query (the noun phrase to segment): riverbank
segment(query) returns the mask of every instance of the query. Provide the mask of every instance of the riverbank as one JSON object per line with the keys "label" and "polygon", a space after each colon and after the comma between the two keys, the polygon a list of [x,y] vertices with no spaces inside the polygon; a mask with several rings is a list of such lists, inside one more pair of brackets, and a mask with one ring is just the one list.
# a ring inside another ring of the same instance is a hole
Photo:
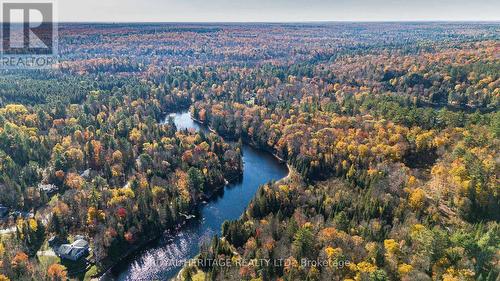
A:
{"label": "riverbank", "polygon": [[199,208],[201,208],[209,201],[218,197],[228,185],[236,182],[236,181],[243,176],[235,177],[229,179],[225,179],[224,185],[216,187],[210,192],[203,192],[198,197],[198,201],[192,206],[195,211],[187,214],[179,213],[179,215],[184,218],[172,228],[163,230],[161,233],[157,234],[151,233],[151,237],[147,238],[146,240],[142,241],[128,249],[123,255],[113,262],[102,271],[91,277],[93,278],[97,278],[101,280],[107,280],[106,276],[112,273],[115,268],[125,261],[133,259],[141,250],[156,242],[163,237],[168,240],[174,237],[189,223],[189,221],[195,218],[199,215]]}
{"label": "riverbank", "polygon": [[162,238],[168,240],[176,236],[189,222],[200,214],[200,210],[206,203],[220,196],[223,192],[226,186],[233,184],[239,181],[243,174],[243,167],[238,175],[234,175],[224,178],[224,182],[211,188],[209,191],[201,192],[196,195],[196,199],[191,207],[190,212],[185,213],[178,212],[179,216],[179,220],[173,227],[161,230],[162,231],[147,234],[143,236],[141,240],[136,243],[138,244],[131,245],[118,257],[110,261],[104,261],[105,264],[102,269],[92,276],[92,278],[97,278],[101,280],[114,280],[114,272],[119,271],[119,269],[122,264],[132,260],[140,253],[140,251],[151,246]]}
{"label": "riverbank", "polygon": [[[144,243],[135,248],[134,252],[117,262],[120,266],[112,268],[111,273],[107,275],[108,279],[101,280],[164,280],[174,277],[178,273],[182,266],[177,267],[170,264],[172,261],[187,260],[195,256],[199,251],[199,244],[208,240],[214,235],[220,232],[220,227],[225,220],[233,220],[240,217],[257,191],[258,187],[270,181],[277,181],[288,177],[289,171],[273,155],[263,151],[248,143],[242,147],[243,157],[245,163],[243,168],[244,176],[240,181],[220,188],[220,193],[214,193],[209,202],[205,202],[199,205],[200,215],[177,228],[175,232],[169,233],[168,237],[158,240],[164,236],[160,235],[151,239],[149,243]],[[209,131],[209,129],[200,122],[193,120],[187,111],[171,115],[179,130],[190,129]],[[153,244],[155,240],[159,244]]]}
{"label": "riverbank", "polygon": [[171,231],[176,232],[180,230],[187,222],[188,219],[184,217],[183,221],[179,223],[173,228],[164,230],[163,233],[155,235],[149,234],[152,236],[147,239],[142,241],[128,249],[126,253],[125,253],[115,261],[113,261],[110,265],[105,267],[105,269],[97,272],[92,278],[96,278],[102,281],[109,280],[113,279],[112,275],[113,269],[123,262],[133,258],[138,252],[159,239],[167,232]]}
{"label": "riverbank", "polygon": [[[256,149],[264,151],[269,153],[281,163],[287,163],[287,161],[277,155],[276,151],[273,149],[267,146],[263,147],[246,137],[241,137],[242,142]],[[226,140],[233,141],[238,141],[239,139],[233,136],[223,135],[222,135],[213,128],[207,124],[207,123],[195,118],[190,114],[191,119],[197,123],[207,128],[211,132],[218,135],[224,139]],[[288,164],[286,165],[290,168]]]}
{"label": "riverbank", "polygon": [[[289,164],[287,162],[286,166],[287,165],[288,172],[287,176],[275,182],[276,185],[287,184],[288,182],[293,180],[293,178],[301,178],[300,174]],[[187,262],[186,265],[181,268],[178,273],[175,277],[170,280],[172,281],[184,281],[182,277],[183,271],[187,269],[190,262]],[[196,260],[199,256],[199,254],[197,255],[188,261],[192,261],[191,265],[192,264],[196,264]],[[195,275],[199,274],[203,274],[203,272],[202,271],[198,269],[198,271]],[[256,198],[254,196],[252,199]],[[226,238],[222,238],[220,239],[224,239]]]}

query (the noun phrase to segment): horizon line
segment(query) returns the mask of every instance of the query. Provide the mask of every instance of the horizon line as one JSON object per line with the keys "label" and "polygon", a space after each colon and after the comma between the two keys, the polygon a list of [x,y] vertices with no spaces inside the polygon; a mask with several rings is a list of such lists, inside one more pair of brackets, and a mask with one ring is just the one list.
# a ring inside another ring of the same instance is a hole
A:
{"label": "horizon line", "polygon": [[[330,23],[500,23],[500,19],[490,20],[471,20],[473,19],[455,20],[433,19],[431,20],[418,19],[414,20],[315,20],[293,21],[54,21],[49,23],[62,24],[307,24]],[[8,22],[19,24],[27,22]],[[7,22],[0,22],[0,24],[4,24]]]}

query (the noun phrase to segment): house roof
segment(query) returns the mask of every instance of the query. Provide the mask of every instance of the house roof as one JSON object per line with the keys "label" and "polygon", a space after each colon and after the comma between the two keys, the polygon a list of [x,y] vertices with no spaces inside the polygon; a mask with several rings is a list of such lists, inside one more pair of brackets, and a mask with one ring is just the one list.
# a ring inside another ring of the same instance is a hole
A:
{"label": "house roof", "polygon": [[85,248],[88,247],[88,242],[82,239],[79,239],[75,241],[70,245],[73,247]]}
{"label": "house roof", "polygon": [[48,192],[50,192],[58,190],[57,186],[56,186],[53,184],[39,184],[38,187],[41,190]]}
{"label": "house roof", "polygon": [[64,244],[60,246],[58,251],[60,255],[69,255],[72,249],[72,246],[69,244]]}
{"label": "house roof", "polygon": [[89,245],[87,241],[83,239],[77,239],[71,244],[64,244],[59,247],[58,251],[59,255],[69,256],[76,257],[83,251],[89,250],[88,249]]}
{"label": "house roof", "polygon": [[75,247],[76,248],[72,248],[70,252],[70,255],[75,257],[80,253],[86,250],[85,248],[81,248]]}
{"label": "house roof", "polygon": [[83,171],[81,175],[79,176],[86,178],[88,178],[90,175],[90,171],[92,170],[88,169],[84,171]]}
{"label": "house roof", "polygon": [[84,240],[86,238],[82,235],[75,235],[74,237],[74,241],[82,239]]}

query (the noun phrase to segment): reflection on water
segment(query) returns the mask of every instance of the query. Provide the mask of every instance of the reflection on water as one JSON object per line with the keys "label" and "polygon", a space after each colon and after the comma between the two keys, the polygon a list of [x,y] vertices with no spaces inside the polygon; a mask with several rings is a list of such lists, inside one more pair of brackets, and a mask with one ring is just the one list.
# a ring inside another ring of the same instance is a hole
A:
{"label": "reflection on water", "polygon": [[[172,237],[163,237],[146,249],[141,252],[130,262],[121,266],[120,271],[113,279],[120,280],[165,280],[176,276],[181,267],[178,263],[194,257],[199,251],[199,246],[204,242],[210,241],[214,234],[220,234],[221,225],[226,220],[233,220],[239,218],[246,208],[256,192],[259,186],[272,180],[278,180],[286,176],[288,172],[286,166],[281,164],[269,154],[244,145],[243,150],[244,171],[241,182],[230,185],[224,190],[223,195],[212,200],[203,207],[198,218],[192,220],[179,232]],[[188,112],[169,115],[173,119],[178,130],[189,129],[208,131],[195,122],[191,119]]]}
{"label": "reflection on water", "polygon": [[181,113],[173,113],[167,116],[165,122],[168,122],[170,118],[172,118],[178,130],[191,129],[198,131],[208,132],[207,128],[202,126],[198,123],[193,120],[190,115],[189,112],[183,112]]}

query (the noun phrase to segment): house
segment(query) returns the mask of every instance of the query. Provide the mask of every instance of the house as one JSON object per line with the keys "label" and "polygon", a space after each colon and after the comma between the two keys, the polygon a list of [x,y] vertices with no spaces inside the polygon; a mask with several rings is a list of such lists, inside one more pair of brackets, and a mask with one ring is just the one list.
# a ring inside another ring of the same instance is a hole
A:
{"label": "house", "polygon": [[84,171],[80,174],[81,177],[85,179],[89,179],[90,177],[91,170],[89,169],[88,169]]}
{"label": "house", "polygon": [[59,248],[57,252],[60,257],[66,259],[73,260],[71,261],[76,261],[78,260],[89,253],[89,245],[87,241],[81,236],[77,235],[74,242],[70,244],[62,244]]}
{"label": "house", "polygon": [[33,212],[19,211],[13,211],[9,214],[14,218],[22,218],[26,219],[30,218],[34,218],[34,214]]}
{"label": "house", "polygon": [[47,196],[48,195],[52,194],[58,191],[58,189],[55,185],[51,184],[39,184],[38,187],[39,190],[42,191],[46,192]]}

